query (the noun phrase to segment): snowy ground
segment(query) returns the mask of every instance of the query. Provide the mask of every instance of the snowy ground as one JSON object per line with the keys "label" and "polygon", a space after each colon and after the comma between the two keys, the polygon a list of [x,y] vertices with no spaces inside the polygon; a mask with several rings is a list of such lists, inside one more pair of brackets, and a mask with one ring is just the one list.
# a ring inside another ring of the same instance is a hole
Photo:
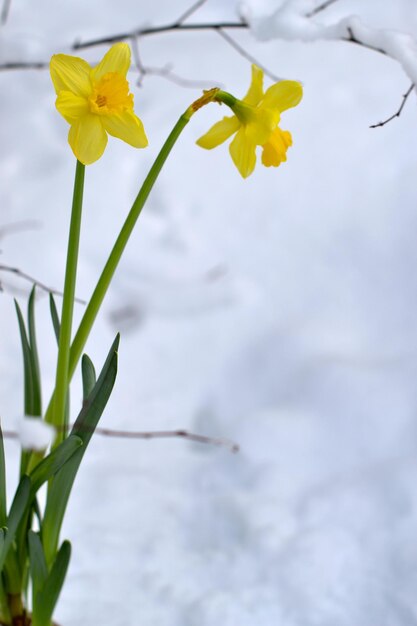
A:
{"label": "snowy ground", "polygon": [[[399,119],[379,130],[367,127],[394,112],[409,84],[398,63],[348,43],[258,43],[245,31],[234,38],[278,76],[302,80],[306,94],[301,105],[283,116],[282,126],[292,131],[294,142],[287,163],[276,171],[259,168],[244,182],[234,169],[225,146],[209,153],[197,148],[193,142],[220,116],[218,107],[207,108],[191,121],[168,163],[132,239],[87,350],[99,365],[118,329],[122,332],[119,377],[102,424],[108,427],[140,430],[179,428],[230,438],[242,445],[238,455],[181,441],[120,441],[95,437],[81,470],[63,534],[73,541],[73,559],[56,618],[62,625],[227,626],[411,626],[417,623],[417,322],[417,186],[417,115],[413,96]],[[1,226],[21,220],[39,220],[38,228],[1,237],[1,262],[20,267],[51,286],[61,286],[74,164],[66,140],[67,126],[54,110],[54,96],[47,71],[0,73],[0,113]],[[134,96],[150,140],[150,149],[140,152],[114,140],[98,163],[88,168],[78,294],[88,296],[115,235],[153,158],[179,114],[200,93],[149,75]],[[47,59],[53,52],[68,52],[73,41],[175,20],[190,4],[183,0],[156,0],[148,7],[133,0],[75,0],[66,9],[58,2],[13,0],[8,24],[0,30],[0,61]],[[238,96],[246,92],[251,66],[214,33],[160,35],[142,41],[142,60],[152,67],[171,62],[181,77],[221,83]],[[1,418],[6,428],[22,410],[20,349],[12,295],[24,303],[25,284],[2,273],[0,382]],[[416,0],[343,0],[323,14],[324,21],[357,12],[369,24],[417,33]],[[55,355],[46,299],[39,297],[38,320],[46,401],[54,376]],[[236,1],[209,0],[193,20],[236,19]],[[10,490],[15,485],[18,451],[15,442],[7,443]],[[256,9],[275,6],[279,0],[251,1]],[[105,47],[85,52],[89,61],[99,60]],[[78,379],[73,394],[74,412],[80,397]]]}

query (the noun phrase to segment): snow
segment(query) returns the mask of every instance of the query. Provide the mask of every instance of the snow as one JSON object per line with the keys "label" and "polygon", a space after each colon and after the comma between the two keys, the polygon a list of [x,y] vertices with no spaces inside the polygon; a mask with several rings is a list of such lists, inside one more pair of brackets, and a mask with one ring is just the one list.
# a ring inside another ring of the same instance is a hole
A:
{"label": "snow", "polygon": [[322,39],[326,40],[355,39],[367,46],[380,50],[399,62],[412,82],[417,84],[417,43],[416,38],[409,34],[393,30],[372,28],[364,24],[358,16],[350,15],[330,24],[321,24],[318,17],[309,15],[315,5],[311,0],[288,0],[271,14],[259,15],[254,2],[252,11],[250,5],[242,7],[241,12],[248,22],[255,36],[262,41],[276,38],[287,40],[299,40],[305,42],[310,42]]}
{"label": "snow", "polygon": [[15,429],[18,435],[19,440],[23,449],[39,451],[45,450],[52,443],[55,432],[53,428],[41,420],[28,416],[24,416],[17,420],[15,424]]}
{"label": "snow", "polygon": [[[344,42],[317,39],[314,44],[277,39],[261,42],[245,31],[230,34],[277,75],[302,80],[305,94],[300,106],[282,115],[282,128],[292,131],[294,144],[278,171],[259,167],[245,182],[235,170],[225,145],[207,153],[193,142],[225,113],[216,105],[199,112],[186,128],[149,199],[86,348],[98,370],[117,331],[121,329],[120,364],[114,393],[102,419],[103,427],[128,430],[183,429],[237,441],[240,454],[181,440],[133,441],[95,437],[85,457],[72,496],[62,536],[73,541],[73,557],[55,620],[62,626],[106,624],[168,626],[265,626],[409,626],[417,622],[416,376],[417,372],[416,173],[417,124],[413,93],[399,119],[376,131],[367,128],[395,111],[409,82],[398,64],[385,56]],[[19,267],[52,287],[61,288],[75,162],[66,143],[67,126],[54,109],[54,95],[47,71],[0,73],[1,104],[0,147],[2,226],[22,220],[39,220],[42,228],[0,233],[1,263]],[[141,182],[177,117],[199,93],[149,74],[141,88],[134,87],[135,101],[151,142],[142,152],[111,139],[103,159],[87,169],[78,295],[87,298]],[[69,52],[72,41],[172,21],[190,5],[184,1],[157,0],[145,8],[132,0],[74,0],[69,11],[51,0],[12,3],[9,22],[0,32],[1,60],[48,59],[53,52]],[[238,97],[247,91],[251,65],[214,33],[170,33],[141,41],[142,62],[160,68],[170,61],[180,76],[197,80],[215,79]],[[2,272],[0,390],[2,426],[10,431],[22,409],[22,369],[19,338],[12,295],[25,307],[28,284]],[[346,0],[317,15],[313,22],[330,26],[357,12],[371,30],[417,33],[417,11],[414,0],[377,4]],[[36,313],[45,405],[53,386],[56,349],[46,299],[39,290]],[[240,7],[236,1],[210,0],[192,20],[232,19]],[[16,484],[19,446],[12,439],[6,443],[9,500]],[[80,375],[74,381],[71,403],[73,419],[81,405]],[[106,48],[85,50],[86,59],[97,62]],[[270,0],[258,4],[271,17],[279,4]]]}

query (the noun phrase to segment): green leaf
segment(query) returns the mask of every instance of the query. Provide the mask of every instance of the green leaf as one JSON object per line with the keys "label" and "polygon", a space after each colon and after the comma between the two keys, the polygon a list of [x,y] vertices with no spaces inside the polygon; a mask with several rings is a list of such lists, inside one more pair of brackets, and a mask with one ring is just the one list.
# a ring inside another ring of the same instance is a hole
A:
{"label": "green leaf", "polygon": [[49,296],[50,312],[53,326],[57,342],[59,342],[60,325],[60,321],[56,305],[55,300],[52,293],[50,293]]}
{"label": "green leaf", "polygon": [[33,394],[33,405],[30,415],[42,416],[41,383],[39,361],[36,338],[35,321],[34,307],[35,303],[35,285],[34,285],[31,292],[28,303],[28,326],[30,351],[31,367],[31,371]]}
{"label": "green leaf", "polygon": [[20,481],[12,503],[7,521],[7,530],[4,538],[3,547],[0,553],[0,572],[1,572],[9,549],[14,539],[18,527],[29,505],[29,501],[31,488],[31,482],[29,476],[23,475]]}
{"label": "green leaf", "polygon": [[[28,337],[22,313],[16,300],[15,303],[18,320],[22,348],[24,369],[24,413],[28,416],[40,417],[42,412],[41,401],[41,387],[35,328],[34,306],[35,300],[35,288],[33,288],[29,298],[28,309],[28,321],[29,337]],[[21,477],[27,470],[30,456],[30,452],[23,450],[21,454],[20,473]]]}
{"label": "green leaf", "polygon": [[32,626],[49,626],[55,606],[59,597],[66,575],[71,555],[71,545],[69,541],[64,541],[59,550],[52,568],[43,586],[43,589],[39,591],[34,598],[34,602],[32,620]]}
{"label": "green leaf", "polygon": [[32,415],[32,409],[34,405],[34,395],[32,371],[32,360],[31,351],[22,314],[19,305],[15,299],[15,304],[19,327],[22,348],[24,368],[24,411],[25,415]]}
{"label": "green leaf", "polygon": [[36,594],[43,589],[43,588],[48,576],[48,570],[42,545],[39,534],[29,529],[28,536],[29,554],[31,577],[32,581],[33,597],[35,598]]}
{"label": "green leaf", "polygon": [[33,512],[32,507],[36,507],[36,494],[40,487],[46,482],[51,479],[54,475],[83,444],[82,439],[75,435],[71,435],[44,458],[31,472],[29,476],[31,484],[29,499],[27,506],[21,518],[16,534],[17,557],[20,571],[24,572],[26,568],[28,554],[27,536],[28,530],[32,525],[32,516]]}
{"label": "green leaf", "polygon": [[6,472],[4,451],[2,430],[0,424],[0,527],[5,526],[7,517],[7,511],[6,488]]}
{"label": "green leaf", "polygon": [[51,484],[48,494],[43,523],[42,534],[47,564],[51,563],[54,557],[58,543],[60,529],[70,494],[76,475],[84,454],[98,422],[104,410],[113,388],[117,372],[117,350],[120,338],[119,334],[114,341],[99,377],[94,387],[82,409],[70,434],[79,436],[83,441],[84,445],[74,453],[69,460],[56,475]]}
{"label": "green leaf", "polygon": [[83,401],[86,402],[96,383],[96,374],[94,366],[91,360],[85,353],[82,358],[82,364],[81,362],[82,371],[83,393]]}
{"label": "green leaf", "polygon": [[[60,320],[54,297],[51,292],[49,295],[50,312],[54,329],[56,340],[59,346],[60,324]],[[64,423],[68,424],[69,420],[70,404],[70,396],[69,391],[66,395],[65,414]]]}
{"label": "green leaf", "polygon": [[[9,608],[8,599],[4,583],[3,577],[0,573],[0,623],[11,624],[12,620]],[[4,537],[4,533],[3,529],[0,529],[0,554],[3,548]]]}
{"label": "green leaf", "polygon": [[31,489],[31,499],[34,497],[39,488],[55,474],[56,474],[59,470],[83,444],[82,438],[72,434],[44,458],[32,471],[29,476],[30,476],[32,486]]}

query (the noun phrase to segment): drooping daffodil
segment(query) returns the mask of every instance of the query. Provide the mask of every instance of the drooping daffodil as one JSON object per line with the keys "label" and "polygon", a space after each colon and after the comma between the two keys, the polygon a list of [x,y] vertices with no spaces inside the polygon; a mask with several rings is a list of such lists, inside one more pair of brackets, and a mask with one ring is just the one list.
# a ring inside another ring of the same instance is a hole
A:
{"label": "drooping daffodil", "polygon": [[77,159],[85,165],[93,163],[101,157],[107,144],[109,134],[120,139],[137,148],[146,147],[148,143],[142,122],[134,112],[134,101],[126,77],[131,61],[130,47],[125,43],[116,43],[108,51],[98,65],[93,68],[84,60],[74,56],[59,54],[53,56],[50,63],[51,78],[57,95],[56,106],[59,112],[70,125],[68,141]]}
{"label": "drooping daffodil", "polygon": [[256,146],[262,146],[262,163],[268,167],[272,166],[276,167],[286,160],[286,154],[288,147],[292,145],[292,138],[289,132],[281,129],[278,125],[281,113],[289,108],[296,106],[302,98],[302,85],[296,81],[283,80],[270,86],[264,93],[263,86],[263,70],[252,64],[252,81],[246,96],[240,101],[229,94],[220,91],[216,99],[228,105],[233,110],[234,116],[225,117],[214,125],[210,130],[197,141],[198,145],[206,149],[211,149],[219,145],[235,134],[229,148],[232,159],[241,175],[246,178],[253,172],[256,162]]}

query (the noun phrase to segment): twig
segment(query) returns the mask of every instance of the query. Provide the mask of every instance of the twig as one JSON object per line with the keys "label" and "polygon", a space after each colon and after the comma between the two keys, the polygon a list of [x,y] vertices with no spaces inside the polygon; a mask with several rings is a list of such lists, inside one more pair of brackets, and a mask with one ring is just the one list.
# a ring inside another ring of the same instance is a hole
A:
{"label": "twig", "polygon": [[0,17],[0,22],[4,25],[7,21],[9,15],[11,4],[11,0],[4,0],[2,9]]}
{"label": "twig", "polygon": [[356,38],[353,31],[351,27],[348,27],[347,30],[349,34],[349,37],[345,37],[341,40],[348,42],[356,44],[387,56],[387,52],[382,48],[370,45]]}
{"label": "twig", "polygon": [[[64,295],[59,291],[49,287],[44,284],[18,268],[0,264],[0,271],[2,271],[14,274],[38,287],[44,291],[51,294],[60,296]],[[81,304],[86,304],[86,302],[79,298],[75,298],[76,301]]]}
{"label": "twig", "polygon": [[176,74],[172,71],[172,67],[169,63],[164,67],[154,67],[146,66],[143,64],[139,50],[139,38],[134,36],[131,40],[132,53],[135,66],[139,73],[139,78],[137,82],[137,86],[141,86],[146,75],[155,75],[166,79],[182,87],[189,88],[201,88],[203,89],[216,84],[216,81],[206,81],[187,79]]}
{"label": "twig", "polygon": [[399,108],[396,112],[386,119],[378,123],[371,125],[370,124],[370,128],[376,128],[384,126],[395,118],[400,116],[409,96],[412,92],[415,86],[414,83],[412,83],[406,93],[402,95],[402,100],[401,104]]}
{"label": "twig", "polygon": [[241,46],[221,28],[215,28],[216,32],[236,50],[240,55],[256,65],[263,70],[265,74],[273,80],[277,82],[283,79],[278,77],[271,72]]}
{"label": "twig", "polygon": [[42,223],[38,220],[24,220],[17,222],[13,222],[4,225],[0,227],[0,239],[15,233],[23,231],[36,229],[41,227]]}
{"label": "twig", "polygon": [[0,71],[21,70],[43,69],[47,69],[49,66],[49,62],[40,61],[38,62],[32,61],[34,62],[22,62],[7,62],[3,64],[0,64]]}
{"label": "twig", "polygon": [[205,4],[207,0],[197,0],[197,1],[179,17],[176,22],[179,25],[183,23],[185,21],[193,14],[204,4]]}
{"label": "twig", "polygon": [[146,71],[142,74],[159,76],[184,88],[199,88],[203,89],[215,86],[220,86],[218,82],[219,81],[200,80],[184,78],[173,72],[170,65],[160,68],[147,66],[143,68]]}
{"label": "twig", "polygon": [[163,431],[150,431],[146,432],[114,430],[102,428],[96,428],[95,432],[99,435],[116,438],[139,439],[170,438],[182,438],[196,442],[205,444],[209,444],[214,446],[227,448],[231,452],[235,453],[239,451],[239,446],[231,441],[223,438],[217,438],[191,433],[185,430]]}
{"label": "twig", "polygon": [[320,12],[326,9],[331,5],[338,1],[339,0],[327,0],[308,13],[306,13],[306,17],[310,18],[316,15]]}
{"label": "twig", "polygon": [[[235,443],[227,439],[211,437],[193,433],[185,430],[163,431],[132,431],[116,430],[98,427],[93,431],[98,435],[111,438],[138,439],[173,438],[180,438],[199,443],[211,445],[228,449],[231,453],[235,453],[239,452],[239,446]],[[3,438],[18,440],[19,436],[17,432],[12,430],[2,430]]]}
{"label": "twig", "polygon": [[121,33],[100,38],[84,41],[86,42],[75,42],[72,47],[75,50],[106,44],[109,44],[124,40],[130,39],[133,37],[141,37],[175,31],[196,31],[222,29],[248,29],[248,24],[244,22],[229,22],[207,23],[181,24],[175,22],[170,24],[152,27],[139,28],[133,31]]}

